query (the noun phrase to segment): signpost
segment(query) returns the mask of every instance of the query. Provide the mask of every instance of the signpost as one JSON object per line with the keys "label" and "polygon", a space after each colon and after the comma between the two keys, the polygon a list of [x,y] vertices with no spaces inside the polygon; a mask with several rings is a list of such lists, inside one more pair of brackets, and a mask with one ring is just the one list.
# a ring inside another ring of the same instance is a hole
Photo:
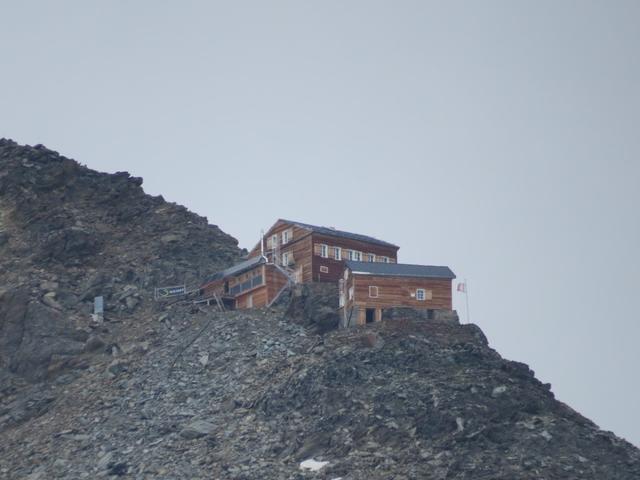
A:
{"label": "signpost", "polygon": [[183,285],[162,287],[155,288],[154,296],[155,300],[157,300],[165,298],[169,298],[177,296],[185,295],[187,293],[186,284]]}

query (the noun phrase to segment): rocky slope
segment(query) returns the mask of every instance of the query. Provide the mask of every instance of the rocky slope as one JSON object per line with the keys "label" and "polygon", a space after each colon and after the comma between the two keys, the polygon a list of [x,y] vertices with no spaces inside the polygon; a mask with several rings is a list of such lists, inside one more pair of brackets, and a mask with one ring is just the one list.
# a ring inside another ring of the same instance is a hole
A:
{"label": "rocky slope", "polygon": [[145,194],[141,186],[143,180],[122,172],[108,174],[96,172],[41,146],[21,146],[9,140],[0,139],[0,371],[8,383],[7,371],[32,381],[44,379],[52,371],[81,360],[76,357],[85,350],[85,342],[97,326],[89,324],[95,295],[105,296],[106,317],[111,320],[112,335],[120,334],[118,326],[136,313],[151,307],[149,292],[156,286],[186,282],[194,285],[204,275],[234,262],[240,254],[236,240],[185,208]]}
{"label": "rocky slope", "polygon": [[[554,398],[549,385],[540,384],[526,365],[500,358],[476,326],[400,319],[361,329],[329,331],[333,296],[308,288],[272,309],[227,313],[185,302],[152,303],[150,287],[163,279],[193,278],[234,260],[239,253],[234,240],[184,209],[144,195],[137,180],[124,175],[97,174],[42,148],[20,147],[4,140],[0,145],[0,202],[3,214],[0,283],[0,355],[5,373],[0,384],[0,479],[98,478],[173,479],[181,478],[262,479],[640,479],[640,450],[597,426]],[[98,291],[107,295],[107,316],[102,326],[87,320],[91,297]],[[300,467],[308,459],[323,467],[314,472]],[[117,214],[133,205],[138,213],[131,217]],[[181,235],[181,249],[175,249],[171,235]],[[87,234],[68,234],[76,228]],[[93,243],[97,230],[103,239]]]}

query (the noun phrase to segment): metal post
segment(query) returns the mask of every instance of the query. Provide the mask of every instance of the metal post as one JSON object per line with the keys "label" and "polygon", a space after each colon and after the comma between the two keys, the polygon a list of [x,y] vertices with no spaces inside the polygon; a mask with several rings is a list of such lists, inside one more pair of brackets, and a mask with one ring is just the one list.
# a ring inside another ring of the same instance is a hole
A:
{"label": "metal post", "polygon": [[465,287],[466,309],[467,311],[467,323],[470,323],[470,313],[469,308],[468,289],[469,291],[468,282],[466,278],[465,279],[464,281]]}

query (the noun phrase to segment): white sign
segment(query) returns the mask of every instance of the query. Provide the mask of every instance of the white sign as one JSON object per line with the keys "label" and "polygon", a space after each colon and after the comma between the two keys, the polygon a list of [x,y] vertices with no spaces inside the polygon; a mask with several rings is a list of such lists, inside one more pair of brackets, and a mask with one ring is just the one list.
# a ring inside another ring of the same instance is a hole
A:
{"label": "white sign", "polygon": [[166,298],[183,295],[187,294],[186,293],[186,285],[179,285],[177,286],[159,287],[155,289],[155,299]]}

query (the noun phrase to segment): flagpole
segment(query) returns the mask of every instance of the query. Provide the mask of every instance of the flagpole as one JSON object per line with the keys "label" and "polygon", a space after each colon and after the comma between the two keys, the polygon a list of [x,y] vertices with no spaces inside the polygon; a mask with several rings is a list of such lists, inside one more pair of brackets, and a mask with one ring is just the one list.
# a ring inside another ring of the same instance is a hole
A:
{"label": "flagpole", "polygon": [[468,290],[469,290],[468,286],[468,282],[466,278],[465,278],[464,282],[465,288],[466,307],[467,313],[467,323],[470,323],[469,300],[468,297]]}

